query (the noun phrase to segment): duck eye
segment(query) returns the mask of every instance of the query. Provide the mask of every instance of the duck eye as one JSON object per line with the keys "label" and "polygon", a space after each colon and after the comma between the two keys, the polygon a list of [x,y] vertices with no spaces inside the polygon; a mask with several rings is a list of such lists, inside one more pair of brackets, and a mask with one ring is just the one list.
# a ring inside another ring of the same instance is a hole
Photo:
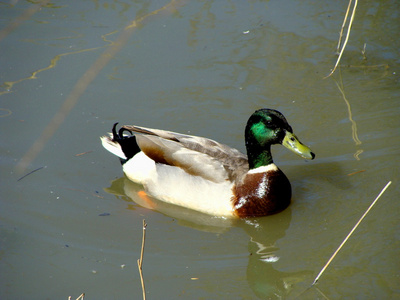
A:
{"label": "duck eye", "polygon": [[270,120],[265,120],[264,123],[265,126],[270,128],[275,126],[274,125]]}
{"label": "duck eye", "polygon": [[294,142],[296,140],[294,139],[296,138],[292,137],[289,139]]}

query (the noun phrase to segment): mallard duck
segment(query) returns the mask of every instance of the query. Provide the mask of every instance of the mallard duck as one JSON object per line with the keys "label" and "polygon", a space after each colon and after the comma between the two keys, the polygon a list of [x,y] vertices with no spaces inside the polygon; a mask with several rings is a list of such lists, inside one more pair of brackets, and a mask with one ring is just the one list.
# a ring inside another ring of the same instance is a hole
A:
{"label": "mallard duck", "polygon": [[281,112],[271,109],[259,109],[250,116],[245,129],[245,140],[247,156],[235,149],[210,139],[162,130],[128,125],[122,126],[117,133],[117,122],[112,129],[112,134],[101,137],[102,144],[109,151],[120,158],[124,173],[132,181],[143,185],[149,195],[162,201],[181,206],[208,214],[221,217],[255,217],[269,215],[282,211],[290,204],[291,196],[291,184],[285,175],[273,162],[271,151],[271,144],[281,144],[306,159],[314,159],[315,156],[308,147],[302,144],[293,133],[292,129]]}

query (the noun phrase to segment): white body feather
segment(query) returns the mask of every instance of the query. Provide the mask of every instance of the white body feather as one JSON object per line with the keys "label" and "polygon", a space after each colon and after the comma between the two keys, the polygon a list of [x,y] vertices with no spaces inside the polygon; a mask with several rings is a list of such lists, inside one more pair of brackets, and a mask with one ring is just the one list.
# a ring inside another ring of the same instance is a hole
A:
{"label": "white body feather", "polygon": [[[233,183],[227,180],[216,183],[199,176],[194,176],[187,173],[178,167],[161,164],[157,164],[142,152],[140,152],[123,164],[123,170],[127,177],[132,181],[142,184],[150,195],[165,202],[181,206],[208,214],[226,217],[234,217],[234,211],[231,199]],[[109,151],[122,159],[126,158],[119,144],[111,140],[107,137],[102,137],[101,140],[104,147]]]}

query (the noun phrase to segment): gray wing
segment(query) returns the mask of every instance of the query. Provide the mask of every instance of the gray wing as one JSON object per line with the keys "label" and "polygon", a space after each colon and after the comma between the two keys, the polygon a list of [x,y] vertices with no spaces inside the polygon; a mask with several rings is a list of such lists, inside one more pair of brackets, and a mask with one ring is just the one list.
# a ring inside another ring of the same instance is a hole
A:
{"label": "gray wing", "polygon": [[248,163],[246,155],[233,148],[210,139],[161,130],[135,126],[125,125],[124,128],[136,133],[136,138],[138,145],[143,152],[152,159],[157,162],[180,167],[190,174],[200,176],[215,182],[221,182],[226,180],[230,180],[234,181],[248,171]]}

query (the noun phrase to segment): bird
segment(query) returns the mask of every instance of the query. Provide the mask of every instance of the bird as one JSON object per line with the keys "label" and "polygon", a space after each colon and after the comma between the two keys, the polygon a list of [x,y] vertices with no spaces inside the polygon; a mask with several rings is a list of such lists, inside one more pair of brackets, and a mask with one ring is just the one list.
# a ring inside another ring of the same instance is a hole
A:
{"label": "bird", "polygon": [[275,214],[284,210],[290,205],[292,195],[290,182],[283,172],[274,164],[271,152],[271,145],[280,144],[302,157],[309,160],[315,159],[315,155],[310,148],[301,143],[294,133],[283,114],[273,109],[263,108],[255,111],[247,121],[244,137],[247,155],[234,148],[207,138],[132,125],[124,125],[117,131],[118,122],[112,127],[112,132],[100,138],[104,148],[120,158],[123,170],[128,179],[143,186],[146,194],[161,201],[180,206],[216,217],[229,218],[241,218],[260,217]]}

